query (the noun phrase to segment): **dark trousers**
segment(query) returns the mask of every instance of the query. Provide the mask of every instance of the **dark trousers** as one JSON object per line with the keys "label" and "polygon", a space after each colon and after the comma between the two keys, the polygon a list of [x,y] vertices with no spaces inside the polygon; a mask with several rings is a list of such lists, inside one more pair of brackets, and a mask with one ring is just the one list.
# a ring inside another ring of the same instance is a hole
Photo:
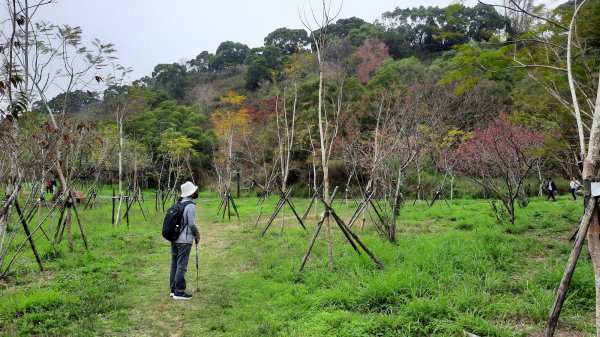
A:
{"label": "dark trousers", "polygon": [[572,195],[574,200],[576,200],[576,193],[577,189],[571,189]]}
{"label": "dark trousers", "polygon": [[171,292],[180,295],[184,293],[186,288],[185,273],[186,275],[189,257],[191,250],[192,244],[171,242],[171,257],[170,280],[170,284]]}
{"label": "dark trousers", "polygon": [[548,190],[548,195],[547,199],[548,201],[551,197],[553,201],[557,201],[556,200],[554,196],[554,191],[552,190]]}

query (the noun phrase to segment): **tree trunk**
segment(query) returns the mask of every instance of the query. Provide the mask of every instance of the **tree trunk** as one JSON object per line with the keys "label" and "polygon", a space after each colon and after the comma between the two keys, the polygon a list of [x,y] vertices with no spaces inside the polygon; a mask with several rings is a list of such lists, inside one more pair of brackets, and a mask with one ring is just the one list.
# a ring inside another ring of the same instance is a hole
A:
{"label": "tree trunk", "polygon": [[514,198],[511,197],[510,201],[508,203],[508,207],[509,217],[510,223],[514,225],[515,219],[515,211],[514,202]]}
{"label": "tree trunk", "polygon": [[122,181],[123,175],[122,162],[123,140],[123,131],[122,118],[119,118],[119,123],[118,127],[119,139],[118,163],[118,181],[119,199],[119,203],[117,211],[117,215],[115,221],[115,226],[118,226],[121,216],[123,198]]}
{"label": "tree trunk", "polygon": [[392,217],[388,231],[388,238],[390,242],[395,243],[396,241],[396,219],[399,214],[400,202],[400,193],[402,182],[402,167],[398,171],[395,191],[394,198],[394,204],[392,213]]}
{"label": "tree trunk", "polygon": [[[318,123],[320,140],[321,154],[321,159],[323,174],[323,197],[326,203],[330,204],[329,187],[329,178],[327,144],[327,136],[326,125],[324,125],[323,116],[323,69],[322,71],[323,63],[322,55],[318,51],[319,57],[319,77],[318,100]],[[333,261],[331,229],[329,219],[327,219],[326,228],[327,249],[328,249],[329,266],[332,268],[335,266]]]}
{"label": "tree trunk", "polygon": [[226,191],[230,191],[230,187],[232,178],[232,174],[233,144],[233,138],[234,130],[233,123],[232,121],[228,143],[228,153],[226,166],[227,172]]}
{"label": "tree trunk", "polygon": [[594,269],[595,280],[596,310],[595,316],[596,326],[596,336],[600,337],[600,283],[597,281],[600,280],[600,232],[599,228],[600,224],[598,218],[598,211],[596,210],[595,214],[591,218],[587,235],[588,241],[588,245]]}
{"label": "tree trunk", "polygon": [[583,0],[582,2],[576,5],[577,6],[572,16],[571,22],[569,28],[567,42],[567,51],[566,55],[567,69],[567,74],[568,82],[572,100],[573,108],[575,114],[579,140],[580,146],[580,152],[582,158],[586,156],[585,145],[585,139],[583,122],[581,116],[578,100],[575,87],[572,69],[572,63],[571,59],[573,42],[574,27],[575,25],[578,12],[586,0]]}
{"label": "tree trunk", "polygon": [[453,188],[454,176],[455,175],[451,174],[450,185],[450,200],[453,200]]}
{"label": "tree trunk", "polygon": [[419,200],[421,200],[421,187],[422,189],[421,182],[421,176],[420,163],[420,159],[419,157],[419,161],[417,165],[417,175],[418,181],[417,198]]}
{"label": "tree trunk", "polygon": [[538,197],[542,197],[543,195],[543,179],[541,169],[541,167],[538,160],[537,166],[538,176]]}
{"label": "tree trunk", "polygon": [[[596,170],[596,164],[599,158],[600,144],[600,75],[599,80],[591,130],[588,148],[588,153],[584,163],[583,177],[584,181],[584,195],[591,195],[591,183],[594,178],[594,174]],[[595,216],[592,217],[588,234],[588,245],[594,268],[596,293],[596,336],[600,337],[600,244],[598,211],[596,211]],[[594,197],[589,202],[595,202]]]}

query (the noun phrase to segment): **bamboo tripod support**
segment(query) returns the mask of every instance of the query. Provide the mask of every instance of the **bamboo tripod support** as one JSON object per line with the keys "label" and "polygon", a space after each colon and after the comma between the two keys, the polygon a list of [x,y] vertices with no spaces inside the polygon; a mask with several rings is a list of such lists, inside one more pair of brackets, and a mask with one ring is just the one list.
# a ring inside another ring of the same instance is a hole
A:
{"label": "bamboo tripod support", "polygon": [[59,219],[54,236],[54,240],[55,244],[61,242],[65,229],[67,230],[69,245],[70,249],[73,249],[72,235],[71,224],[71,209],[75,210],[74,211],[82,239],[86,250],[89,249],[87,240],[79,214],[77,210],[77,207],[72,198],[67,192],[67,196],[64,202],[61,206]]}
{"label": "bamboo tripod support", "polygon": [[[306,230],[306,226],[304,224],[302,218],[298,214],[294,206],[289,197],[292,191],[293,190],[289,189],[284,193],[280,188],[281,195],[280,199],[273,214],[271,216],[261,234],[261,236],[264,236],[266,232],[269,228],[279,212],[282,210],[286,203],[287,203],[292,210],[295,216],[302,228]],[[261,211],[262,213],[262,208]]]}
{"label": "bamboo tripod support", "polygon": [[227,213],[229,222],[231,219],[231,213],[232,215],[231,209],[233,206],[233,210],[238,219],[239,222],[241,220],[240,219],[238,211],[233,198],[231,194],[229,189],[226,189],[221,200],[217,211],[217,215],[223,211],[222,215],[222,219],[226,218],[225,217],[226,212]]}
{"label": "bamboo tripod support", "polygon": [[40,271],[44,271],[44,268],[40,257],[37,251],[35,244],[33,240],[32,234],[29,228],[26,218],[22,212],[20,208],[19,204],[16,200],[15,203],[15,208],[19,217],[19,218],[27,236],[27,240],[28,240],[31,248],[34,255]]}
{"label": "bamboo tripod support", "polygon": [[301,262],[299,270],[300,272],[303,270],[324,222],[330,216],[332,217],[353,249],[360,255],[361,253],[357,245],[362,249],[379,268],[383,268],[383,263],[375,257],[375,256],[362,241],[344,222],[337,214],[330,204],[326,203],[321,196],[317,194],[318,197],[325,207],[326,211],[323,213],[321,218],[317,225],[310,242],[307,250]]}

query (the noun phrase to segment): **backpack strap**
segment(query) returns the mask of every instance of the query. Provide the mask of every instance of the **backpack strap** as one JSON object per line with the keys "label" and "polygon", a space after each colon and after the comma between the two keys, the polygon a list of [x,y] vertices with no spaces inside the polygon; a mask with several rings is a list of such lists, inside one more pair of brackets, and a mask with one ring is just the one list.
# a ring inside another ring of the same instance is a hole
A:
{"label": "backpack strap", "polygon": [[[181,203],[183,208],[182,209],[182,216],[183,216],[185,209],[189,204],[194,204],[195,206],[195,203],[191,201],[186,201]],[[186,228],[188,224],[185,217],[184,218],[184,225],[181,230],[182,231]]]}

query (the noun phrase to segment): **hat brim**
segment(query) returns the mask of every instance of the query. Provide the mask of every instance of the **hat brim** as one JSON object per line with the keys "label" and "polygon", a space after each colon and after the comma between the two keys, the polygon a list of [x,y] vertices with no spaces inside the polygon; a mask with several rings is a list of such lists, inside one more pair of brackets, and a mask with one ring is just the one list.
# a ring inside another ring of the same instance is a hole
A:
{"label": "hat brim", "polygon": [[194,186],[193,190],[190,192],[186,193],[182,193],[181,196],[183,198],[190,196],[195,193],[198,190],[198,186]]}

